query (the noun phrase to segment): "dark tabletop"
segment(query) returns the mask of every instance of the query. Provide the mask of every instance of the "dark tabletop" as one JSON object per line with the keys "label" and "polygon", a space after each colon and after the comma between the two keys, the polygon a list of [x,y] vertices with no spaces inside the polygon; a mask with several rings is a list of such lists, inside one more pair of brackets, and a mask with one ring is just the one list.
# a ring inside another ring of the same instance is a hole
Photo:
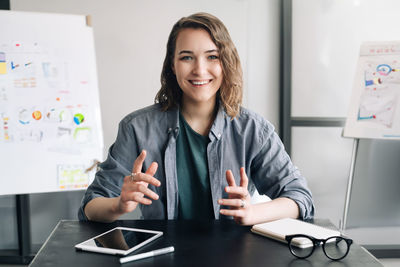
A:
{"label": "dark tabletop", "polygon": [[[123,264],[124,267],[135,266],[267,266],[277,267],[282,266],[347,266],[351,267],[384,266],[363,248],[356,244],[352,245],[349,254],[344,260],[336,262],[327,259],[321,248],[317,248],[312,256],[305,260],[300,260],[291,255],[286,244],[257,235],[251,232],[250,227],[238,225],[232,221],[176,221],[156,220],[152,221],[142,220],[126,220],[108,224],[89,222],[67,221],[60,221],[33,261],[30,266],[66,266],[70,267],[89,266],[121,266],[118,256],[79,251],[74,250],[75,245],[114,227],[119,226],[138,228],[161,231],[165,234],[158,239],[134,252],[131,255],[169,246],[175,246],[175,253],[163,255]],[[315,220],[316,224],[328,226],[330,221],[324,220]]]}

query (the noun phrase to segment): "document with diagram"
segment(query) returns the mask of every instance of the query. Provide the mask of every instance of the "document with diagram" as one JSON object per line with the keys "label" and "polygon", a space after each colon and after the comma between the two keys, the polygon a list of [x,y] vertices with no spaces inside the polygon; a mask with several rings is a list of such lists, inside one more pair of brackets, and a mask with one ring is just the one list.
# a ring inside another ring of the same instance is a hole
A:
{"label": "document with diagram", "polygon": [[355,77],[349,111],[343,135],[346,137],[363,138],[384,139],[396,139],[400,140],[400,41],[395,42],[372,42],[362,44]]}

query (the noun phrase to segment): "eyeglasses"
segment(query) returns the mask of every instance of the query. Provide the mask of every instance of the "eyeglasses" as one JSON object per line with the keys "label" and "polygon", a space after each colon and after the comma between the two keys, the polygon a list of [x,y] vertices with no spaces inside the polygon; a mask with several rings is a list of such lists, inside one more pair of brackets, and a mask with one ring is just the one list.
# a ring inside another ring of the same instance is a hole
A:
{"label": "eyeglasses", "polygon": [[298,258],[303,259],[311,256],[317,246],[322,246],[324,253],[329,259],[334,260],[340,260],[347,256],[348,253],[353,240],[339,236],[334,236],[327,239],[318,239],[307,235],[299,234],[294,235],[289,235],[285,237],[286,241],[288,242],[288,246],[291,253]]}

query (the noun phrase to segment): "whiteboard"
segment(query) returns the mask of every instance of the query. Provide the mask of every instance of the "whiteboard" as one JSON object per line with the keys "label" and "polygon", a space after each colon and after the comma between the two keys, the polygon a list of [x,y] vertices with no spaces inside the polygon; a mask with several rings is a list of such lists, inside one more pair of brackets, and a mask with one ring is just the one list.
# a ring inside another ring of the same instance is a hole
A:
{"label": "whiteboard", "polygon": [[0,24],[2,28],[0,40],[0,195],[63,191],[84,189],[90,184],[94,177],[95,168],[90,169],[95,160],[102,161],[103,141],[92,27],[86,25],[86,16],[7,11],[0,11]]}
{"label": "whiteboard", "polygon": [[343,135],[349,137],[364,138],[400,140],[400,41],[393,41],[391,42],[372,42],[364,43],[360,49],[360,54],[354,81],[352,96],[350,103],[349,113],[346,122]]}

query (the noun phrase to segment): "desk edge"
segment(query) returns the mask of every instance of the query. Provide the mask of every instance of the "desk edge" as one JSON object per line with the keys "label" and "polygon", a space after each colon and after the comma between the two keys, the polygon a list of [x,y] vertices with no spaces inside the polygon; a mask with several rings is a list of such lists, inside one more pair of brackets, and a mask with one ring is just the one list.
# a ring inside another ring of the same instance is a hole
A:
{"label": "desk edge", "polygon": [[34,263],[35,260],[37,255],[39,255],[42,250],[46,245],[50,238],[51,238],[58,227],[64,220],[60,220],[54,228],[50,234],[47,238],[45,242],[44,242],[39,250],[36,254],[35,256],[29,265],[30,266],[31,266],[33,262]]}

